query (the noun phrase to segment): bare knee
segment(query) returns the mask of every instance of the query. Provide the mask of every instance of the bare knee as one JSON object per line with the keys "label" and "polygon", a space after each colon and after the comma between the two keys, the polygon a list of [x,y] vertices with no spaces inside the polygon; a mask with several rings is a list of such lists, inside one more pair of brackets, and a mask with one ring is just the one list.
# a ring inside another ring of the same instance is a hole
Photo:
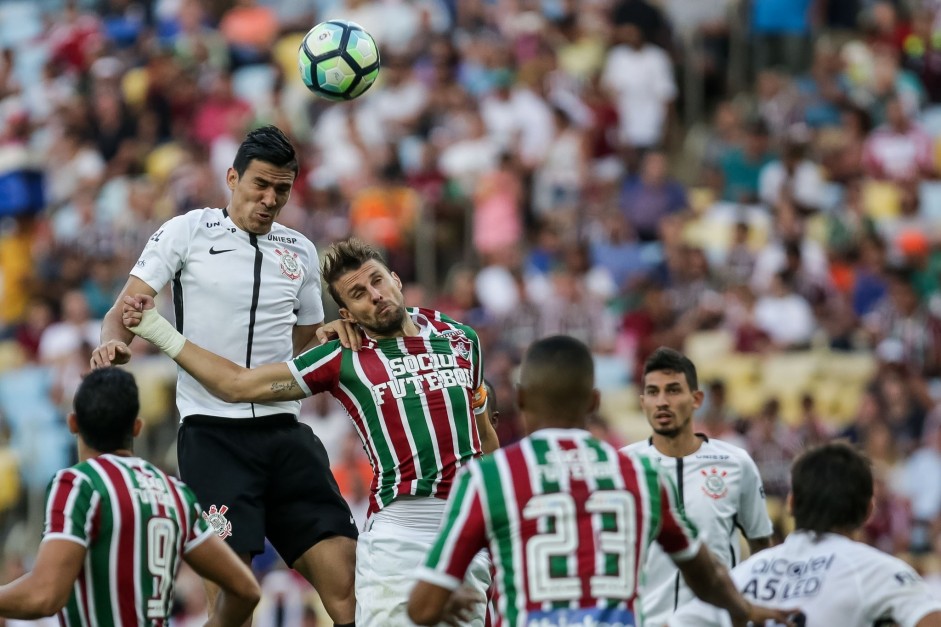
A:
{"label": "bare knee", "polygon": [[319,542],[305,552],[292,566],[306,578],[317,591],[327,612],[336,623],[346,623],[353,622],[355,615],[355,562],[356,540],[341,536],[334,536]]}

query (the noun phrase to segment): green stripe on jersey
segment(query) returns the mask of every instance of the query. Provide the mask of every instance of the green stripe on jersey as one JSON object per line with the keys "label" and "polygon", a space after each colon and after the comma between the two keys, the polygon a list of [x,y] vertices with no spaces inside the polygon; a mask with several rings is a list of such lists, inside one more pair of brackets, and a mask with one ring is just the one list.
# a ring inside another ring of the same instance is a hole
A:
{"label": "green stripe on jersey", "polygon": [[[503,590],[506,596],[505,600],[507,625],[515,625],[519,614],[518,597],[522,591],[516,589],[515,579],[517,569],[523,567],[515,563],[514,554],[514,545],[521,540],[512,535],[508,507],[517,507],[515,495],[511,498],[504,488],[503,475],[497,461],[501,458],[505,463],[506,457],[502,451],[497,451],[492,455],[484,457],[477,462],[482,479],[483,501],[489,528],[498,553],[494,556],[503,572]],[[512,482],[512,478],[506,473],[505,481]]]}

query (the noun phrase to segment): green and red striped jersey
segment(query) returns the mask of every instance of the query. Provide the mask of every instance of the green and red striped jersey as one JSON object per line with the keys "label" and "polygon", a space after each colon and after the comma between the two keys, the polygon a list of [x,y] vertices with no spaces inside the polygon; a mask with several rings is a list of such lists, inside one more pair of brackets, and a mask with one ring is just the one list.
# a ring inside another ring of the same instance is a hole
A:
{"label": "green and red striped jersey", "polygon": [[369,515],[374,514],[400,495],[428,496],[447,499],[457,468],[482,452],[473,410],[474,393],[482,382],[482,361],[478,337],[474,330],[436,311],[425,309],[408,309],[420,330],[417,336],[375,340],[364,335],[362,348],[357,352],[342,347],[336,340],[307,351],[288,364],[295,378],[308,395],[329,391],[342,404],[352,419],[365,448],[374,472],[370,498]]}
{"label": "green and red striped jersey", "polygon": [[579,429],[543,429],[517,443],[469,464],[456,480],[441,529],[419,578],[452,590],[459,585],[474,555],[484,546],[490,550],[496,572],[498,625],[514,627],[525,625],[631,625],[644,624],[635,614],[635,600],[649,544],[657,540],[675,560],[690,559],[699,549],[695,528],[684,518],[677,504],[675,489],[646,456],[629,457]]}
{"label": "green and red striped jersey", "polygon": [[196,497],[189,487],[140,458],[106,454],[59,471],[51,482],[47,493],[44,540],[61,539],[77,542],[87,549],[84,564],[66,606],[58,615],[63,626],[163,627],[169,624],[173,585],[183,555],[211,536],[212,530],[201,517]]}

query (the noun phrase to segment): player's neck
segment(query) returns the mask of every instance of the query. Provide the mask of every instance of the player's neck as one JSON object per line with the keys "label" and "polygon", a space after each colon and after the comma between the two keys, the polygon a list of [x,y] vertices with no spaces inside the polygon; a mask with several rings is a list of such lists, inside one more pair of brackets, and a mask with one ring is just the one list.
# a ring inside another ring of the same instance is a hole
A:
{"label": "player's neck", "polygon": [[372,332],[366,331],[367,336],[375,340],[392,339],[400,337],[410,337],[420,335],[420,328],[414,321],[410,315],[406,314],[399,329],[383,334],[377,334]]}
{"label": "player's neck", "polygon": [[654,433],[652,437],[653,443],[656,449],[661,453],[667,456],[676,458],[685,457],[698,451],[703,441],[690,429],[682,432],[672,437]]}
{"label": "player's neck", "polygon": [[134,452],[130,449],[118,449],[110,451],[99,451],[85,444],[79,439],[78,452],[78,458],[80,462],[82,462],[107,454],[123,457],[134,457]]}

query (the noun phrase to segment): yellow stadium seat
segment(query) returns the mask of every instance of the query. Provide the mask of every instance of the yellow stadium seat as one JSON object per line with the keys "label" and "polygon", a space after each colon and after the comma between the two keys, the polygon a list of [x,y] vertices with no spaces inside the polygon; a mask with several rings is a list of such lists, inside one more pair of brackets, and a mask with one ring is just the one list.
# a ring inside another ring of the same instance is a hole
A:
{"label": "yellow stadium seat", "polygon": [[9,448],[2,448],[0,451],[0,512],[4,511],[15,505],[19,500],[21,492],[21,485],[18,460],[14,452]]}
{"label": "yellow stadium seat", "polygon": [[870,217],[878,220],[898,217],[900,209],[900,194],[894,183],[872,180],[867,180],[862,187],[862,201],[865,212]]}

